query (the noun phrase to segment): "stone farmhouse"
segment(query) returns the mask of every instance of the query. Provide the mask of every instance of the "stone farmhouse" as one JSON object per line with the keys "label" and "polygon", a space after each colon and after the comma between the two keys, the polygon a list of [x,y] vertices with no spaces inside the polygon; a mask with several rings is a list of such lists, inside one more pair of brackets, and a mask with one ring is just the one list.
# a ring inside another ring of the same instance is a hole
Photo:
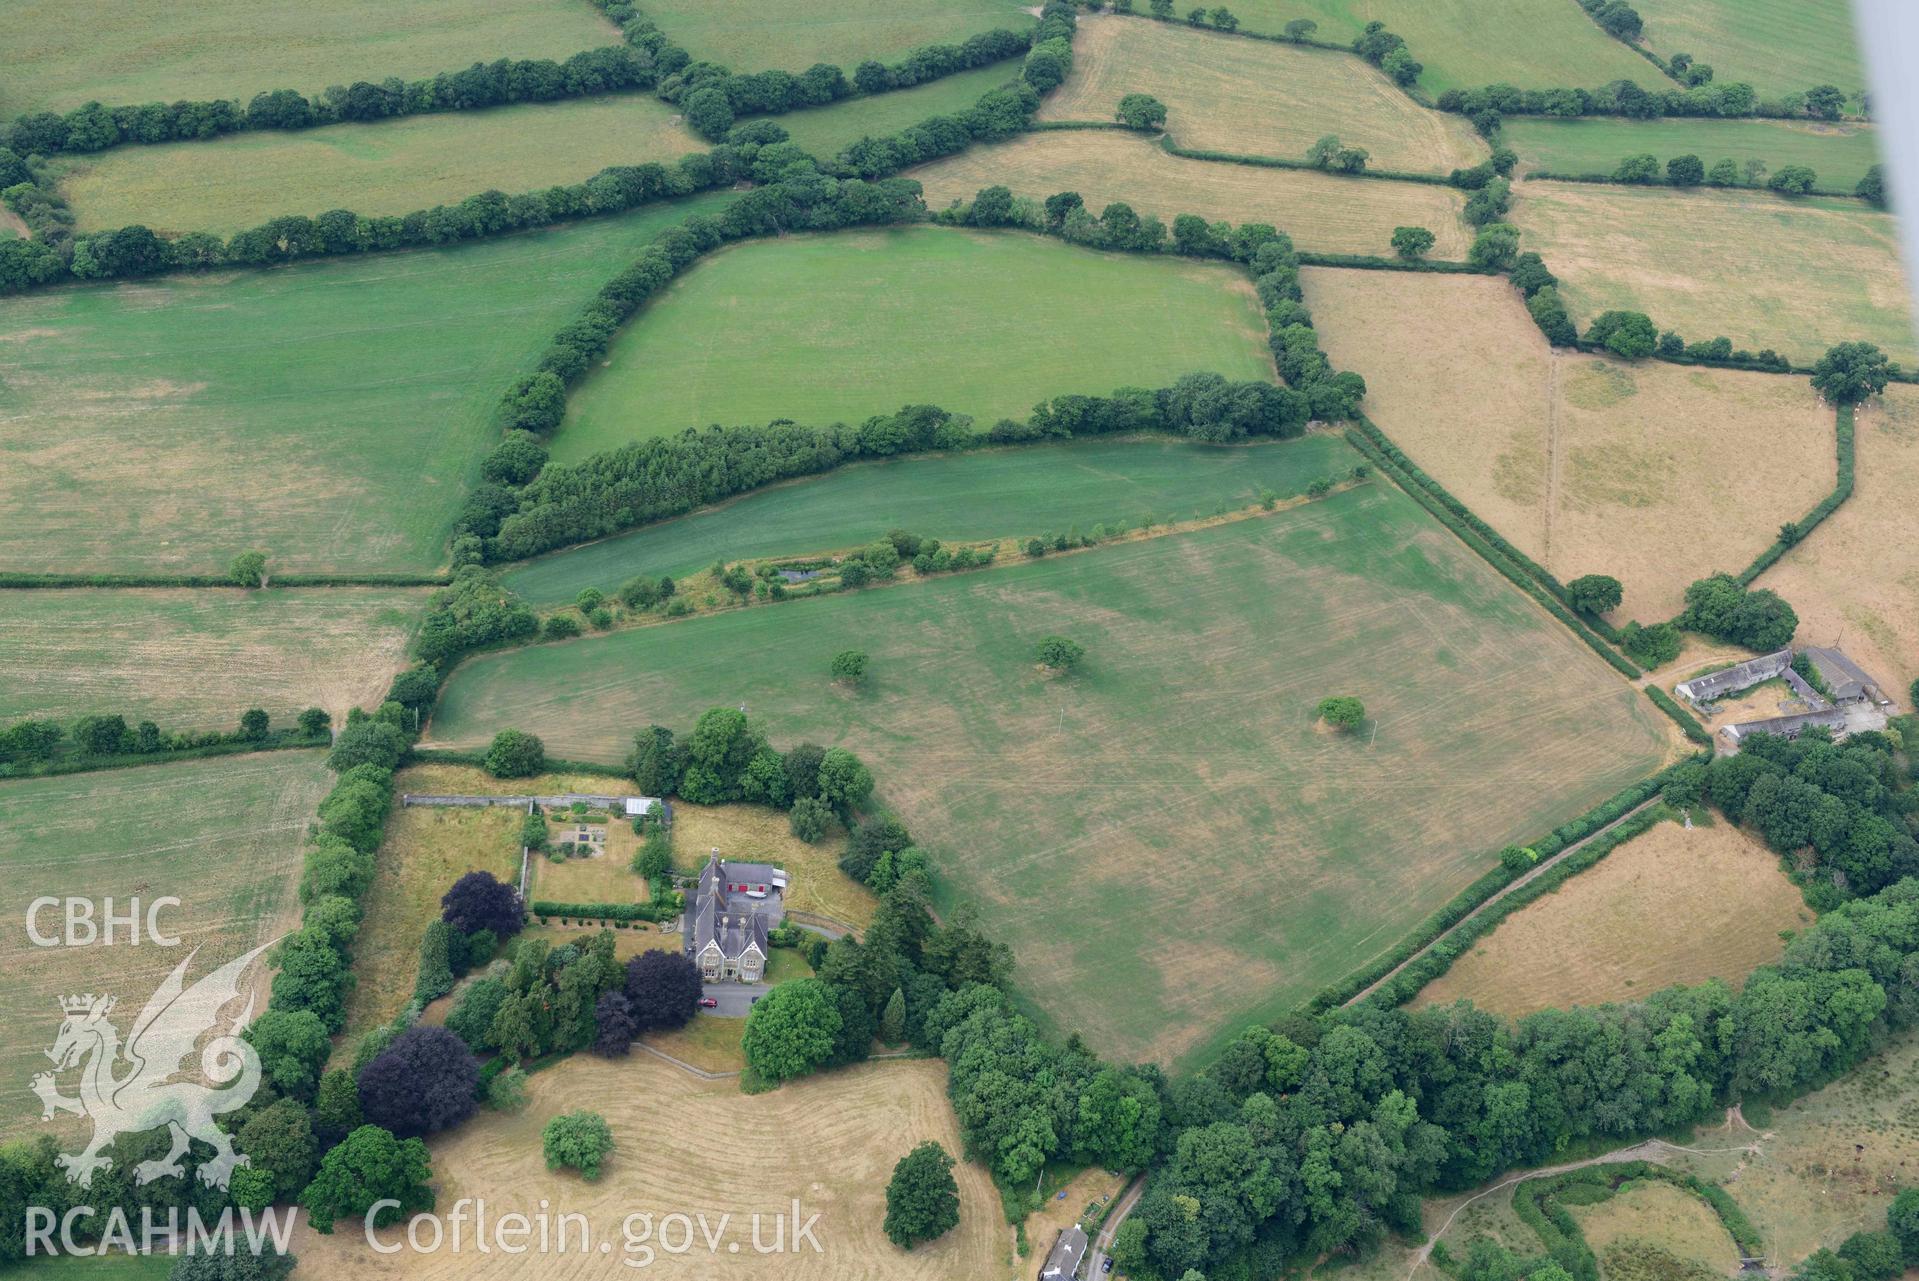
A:
{"label": "stone farmhouse", "polygon": [[1833,696],[1828,701],[1791,667],[1796,653],[1790,647],[1674,685],[1674,692],[1710,715],[1712,701],[1735,694],[1770,679],[1783,679],[1806,711],[1724,726],[1719,731],[1733,751],[1747,734],[1764,733],[1793,738],[1813,727],[1827,728],[1838,738],[1852,732],[1884,728],[1890,701],[1879,684],[1841,651],[1833,648],[1806,646],[1799,650],[1810,662]]}
{"label": "stone farmhouse", "polygon": [[715,849],[700,872],[695,890],[689,895],[682,921],[684,953],[697,964],[705,981],[758,982],[763,976],[770,949],[768,934],[784,920],[783,897],[788,882],[784,870],[771,865],[723,861]]}

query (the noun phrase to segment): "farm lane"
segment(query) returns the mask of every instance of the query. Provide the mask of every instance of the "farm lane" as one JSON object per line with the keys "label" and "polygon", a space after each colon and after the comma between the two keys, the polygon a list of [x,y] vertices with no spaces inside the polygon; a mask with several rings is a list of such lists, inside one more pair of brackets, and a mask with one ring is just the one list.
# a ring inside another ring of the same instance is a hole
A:
{"label": "farm lane", "polygon": [[1135,1178],[1122,1193],[1096,1234],[1086,1259],[1085,1276],[1090,1279],[1101,1278],[1107,1252],[1112,1244],[1118,1229],[1143,1194],[1147,1176],[1141,1175]]}

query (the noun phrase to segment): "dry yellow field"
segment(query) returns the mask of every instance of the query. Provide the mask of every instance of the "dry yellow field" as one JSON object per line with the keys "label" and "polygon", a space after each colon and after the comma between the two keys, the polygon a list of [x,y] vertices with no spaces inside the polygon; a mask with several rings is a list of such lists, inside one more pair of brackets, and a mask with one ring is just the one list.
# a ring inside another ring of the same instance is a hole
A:
{"label": "dry yellow field", "polygon": [[1040,199],[1063,190],[1077,191],[1095,214],[1110,202],[1123,200],[1143,214],[1156,214],[1169,225],[1176,214],[1193,213],[1211,220],[1269,223],[1290,234],[1302,250],[1387,255],[1394,226],[1422,225],[1435,233],[1434,259],[1462,259],[1468,246],[1460,193],[1448,187],[1330,176],[1320,173],[1191,160],[1171,156],[1150,139],[1115,131],[1032,133],[999,145],[974,148],[907,173],[924,184],[927,204],[934,210],[995,184],[1008,186],[1017,195]]}
{"label": "dry yellow field", "polygon": [[[1337,367],[1357,369],[1368,379],[1367,413],[1410,457],[1517,546],[1565,581],[1586,573],[1611,573],[1626,586],[1621,618],[1665,619],[1680,611],[1686,584],[1716,570],[1738,571],[1772,541],[1781,523],[1802,516],[1830,491],[1836,475],[1834,421],[1802,377],[1697,368],[1552,351],[1504,279],[1307,268],[1303,284],[1323,344]],[[1728,469],[1727,457],[1749,460]]]}
{"label": "dry yellow field", "polygon": [[1542,1008],[1633,999],[1672,985],[1718,977],[1736,985],[1755,967],[1777,959],[1784,949],[1779,931],[1802,928],[1813,916],[1779,868],[1777,857],[1724,820],[1688,830],[1676,822],[1660,823],[1504,921],[1418,996],[1420,1004],[1446,1004],[1461,998],[1513,1018]]}
{"label": "dry yellow field", "polygon": [[[375,1255],[356,1224],[340,1224],[329,1238],[300,1227],[290,1251],[301,1259],[298,1277],[403,1278],[407,1281],[505,1277],[552,1281],[641,1275],[706,1279],[764,1278],[782,1281],[955,1281],[1000,1275],[1011,1266],[1010,1240],[991,1181],[979,1165],[959,1163],[960,1223],[949,1235],[904,1253],[881,1235],[885,1185],[894,1163],[920,1141],[937,1140],[958,1157],[959,1141],[940,1062],[875,1062],[802,1080],[770,1093],[742,1097],[733,1081],[701,1081],[641,1052],[618,1062],[580,1055],[530,1077],[528,1107],[518,1115],[483,1114],[430,1146],[442,1215],[461,1197],[485,1198],[488,1215],[547,1212],[583,1215],[592,1235],[589,1251],[579,1249],[580,1227],[572,1226],[570,1252],[513,1256],[475,1251],[469,1226],[463,1250]],[[539,1132],[550,1117],[583,1106],[603,1114],[617,1143],[598,1183],[544,1169]],[[762,1214],[760,1243],[772,1246],[774,1215],[785,1217],[784,1253],[759,1254],[753,1248],[753,1215]],[[632,1214],[650,1215],[651,1235],[629,1254],[622,1223]],[[810,1243],[796,1239],[791,1209],[797,1198],[802,1222],[817,1214]],[[710,1250],[699,1226],[701,1215],[717,1242]],[[390,1242],[404,1240],[401,1228],[381,1234]],[[674,1213],[693,1219],[683,1231]],[[691,1241],[683,1254],[665,1250]]]}
{"label": "dry yellow field", "polygon": [[680,124],[673,109],[646,95],[636,93],[331,126],[298,132],[260,131],[216,140],[133,147],[61,161],[59,186],[77,214],[81,232],[141,222],[166,235],[202,230],[225,235],[288,214],[312,215],[342,207],[367,216],[397,215],[458,201],[491,188],[513,193],[584,181],[605,166],[670,161],[706,145]]}
{"label": "dry yellow field", "polygon": [[1696,1262],[1722,1277],[1736,1271],[1741,1253],[1716,1215],[1699,1197],[1664,1181],[1649,1180],[1622,1187],[1611,1199],[1597,1204],[1567,1208],[1580,1225],[1593,1252],[1603,1258],[1609,1246],[1629,1242],[1648,1242],[1681,1259]]}
{"label": "dry yellow field", "polygon": [[34,715],[63,720],[91,713],[123,713],[131,723],[151,718],[167,729],[231,729],[246,708],[259,705],[280,728],[307,706],[322,706],[340,723],[350,707],[373,707],[406,661],[405,649],[430,589],[342,588],[254,591],[187,589],[54,589],[0,593],[0,723]]}
{"label": "dry yellow field", "polygon": [[1646,311],[1661,329],[1674,329],[1690,342],[1725,335],[1737,349],[1773,348],[1797,362],[1810,363],[1833,343],[1857,339],[1872,340],[1909,364],[1919,347],[1915,344],[1893,217],[1844,199],[1787,198],[1756,191],[1711,191],[1534,182],[1519,185],[1510,220],[1523,230],[1522,248],[1538,251],[1561,280],[1561,292],[1581,328],[1607,308]]}
{"label": "dry yellow field", "polygon": [[1041,120],[1113,120],[1118,101],[1128,93],[1149,93],[1168,106],[1167,132],[1183,148],[1299,159],[1318,138],[1330,134],[1368,151],[1372,168],[1444,172],[1484,160],[1488,149],[1462,117],[1422,108],[1384,75],[1356,56],[1245,39],[1184,26],[1117,17],[1086,17],[1074,42],[1074,68],[1066,83],[1042,102]]}
{"label": "dry yellow field", "polygon": [[1919,493],[1919,387],[1893,383],[1883,398],[1859,409],[1856,419],[1856,472],[1854,496],[1757,582],[1777,591],[1791,603],[1800,616],[1799,642],[1824,645],[1840,644],[1905,707],[1910,683],[1919,677],[1919,538],[1913,535],[1914,494]]}

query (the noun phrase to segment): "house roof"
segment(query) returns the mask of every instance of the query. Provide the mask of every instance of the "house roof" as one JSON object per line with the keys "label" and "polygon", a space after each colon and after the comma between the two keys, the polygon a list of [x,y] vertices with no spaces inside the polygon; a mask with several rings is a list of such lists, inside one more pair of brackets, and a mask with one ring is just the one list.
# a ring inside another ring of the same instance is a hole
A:
{"label": "house roof", "polygon": [[[768,932],[783,916],[779,896],[787,882],[783,871],[768,865],[724,862],[714,853],[700,872],[697,888],[683,918],[683,939],[688,954],[696,956],[715,943],[727,959],[737,959],[753,946],[766,956],[769,949]],[[727,893],[728,883],[767,883],[776,886],[773,898],[759,899]]]}
{"label": "house roof", "polygon": [[1744,689],[1770,678],[1789,668],[1792,650],[1787,648],[1717,671],[1708,673],[1677,684],[1674,691],[1696,702],[1706,701],[1724,694]]}
{"label": "house roof", "polygon": [[1865,672],[1844,653],[1836,649],[1820,647],[1805,647],[1802,651],[1810,657],[1838,700],[1869,698],[1877,702],[1885,702],[1877,681]]}
{"label": "house roof", "polygon": [[1793,736],[1809,726],[1822,726],[1836,730],[1847,728],[1849,719],[1847,713],[1840,709],[1828,709],[1731,725],[1722,730],[1736,743],[1753,733],[1766,733]]}
{"label": "house roof", "polygon": [[1062,1230],[1039,1275],[1047,1281],[1063,1281],[1074,1276],[1089,1244],[1088,1237],[1079,1225]]}

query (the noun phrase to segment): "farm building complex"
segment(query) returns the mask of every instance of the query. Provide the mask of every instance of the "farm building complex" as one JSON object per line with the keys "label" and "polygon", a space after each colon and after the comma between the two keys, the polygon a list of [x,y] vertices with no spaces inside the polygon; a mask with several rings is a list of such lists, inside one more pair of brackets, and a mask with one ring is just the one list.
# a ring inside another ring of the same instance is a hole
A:
{"label": "farm building complex", "polygon": [[[1811,728],[1824,728],[1839,736],[1858,731],[1884,729],[1887,709],[1891,704],[1879,683],[1837,648],[1807,646],[1797,652],[1790,647],[1676,684],[1673,691],[1709,714],[1713,703],[1775,679],[1785,682],[1801,709],[1787,714],[1722,726],[1720,733],[1735,751],[1742,738],[1758,732],[1794,738]],[[1797,656],[1806,659],[1832,697],[1820,693],[1793,665]]]}

